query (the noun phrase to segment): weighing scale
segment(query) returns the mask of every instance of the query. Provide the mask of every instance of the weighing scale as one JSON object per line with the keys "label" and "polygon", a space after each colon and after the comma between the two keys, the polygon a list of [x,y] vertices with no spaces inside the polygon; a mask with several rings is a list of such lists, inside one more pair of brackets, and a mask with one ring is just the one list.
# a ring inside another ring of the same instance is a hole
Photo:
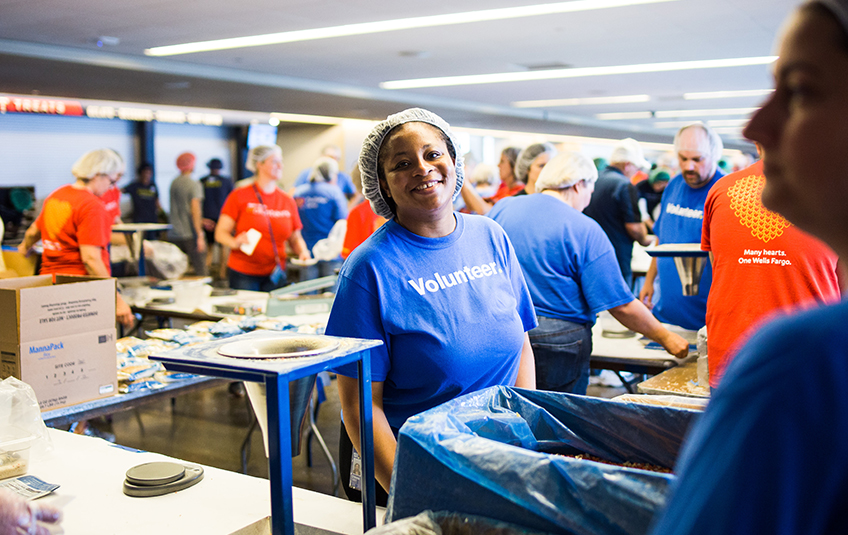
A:
{"label": "weighing scale", "polygon": [[700,249],[700,243],[670,243],[644,249],[651,257],[673,257],[683,289],[683,295],[688,296],[698,295],[699,289],[699,284],[709,253]]}
{"label": "weighing scale", "polygon": [[228,379],[264,383],[267,391],[268,439],[272,513],[271,524],[273,535],[294,535],[290,421],[289,382],[349,363],[357,362],[358,375],[363,482],[363,532],[376,526],[376,500],[374,475],[370,349],[382,345],[382,341],[269,331],[256,331],[251,333],[181,348],[150,356],[151,360],[161,361],[167,369]]}

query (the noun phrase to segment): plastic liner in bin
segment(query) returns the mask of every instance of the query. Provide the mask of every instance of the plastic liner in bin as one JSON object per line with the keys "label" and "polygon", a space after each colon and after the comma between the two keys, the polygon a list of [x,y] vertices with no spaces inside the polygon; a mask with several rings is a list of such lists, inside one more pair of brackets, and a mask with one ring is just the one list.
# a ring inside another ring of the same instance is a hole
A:
{"label": "plastic liner in bin", "polygon": [[367,535],[545,535],[540,532],[530,531],[515,525],[473,515],[468,515],[441,511],[439,512],[425,511],[417,515],[368,530]]}
{"label": "plastic liner in bin", "polygon": [[616,402],[598,398],[504,387],[494,387],[455,399],[409,419],[400,431],[387,513],[388,521],[415,515],[425,510],[445,510],[491,518],[545,532],[586,535],[646,534],[653,516],[664,504],[673,475],[597,463],[563,456],[583,452],[613,462],[635,462],[673,467],[685,434],[700,413],[692,410]]}

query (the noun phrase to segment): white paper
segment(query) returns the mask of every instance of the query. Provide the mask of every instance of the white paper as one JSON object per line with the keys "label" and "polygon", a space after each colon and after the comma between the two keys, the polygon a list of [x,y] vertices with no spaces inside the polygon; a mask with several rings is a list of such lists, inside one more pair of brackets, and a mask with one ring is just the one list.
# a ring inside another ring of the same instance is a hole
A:
{"label": "white paper", "polygon": [[255,248],[262,236],[261,232],[253,228],[251,228],[246,232],[248,240],[248,243],[240,245],[240,250],[246,254],[246,255],[251,256],[255,249]]}

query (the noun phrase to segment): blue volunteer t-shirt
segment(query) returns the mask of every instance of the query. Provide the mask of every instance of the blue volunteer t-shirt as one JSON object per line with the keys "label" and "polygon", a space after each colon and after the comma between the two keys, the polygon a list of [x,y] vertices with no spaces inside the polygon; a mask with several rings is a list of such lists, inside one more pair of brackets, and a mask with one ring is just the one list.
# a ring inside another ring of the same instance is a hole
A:
{"label": "blue volunteer t-shirt", "polygon": [[[704,206],[709,190],[723,174],[718,169],[710,182],[701,188],[693,189],[685,181],[680,174],[671,180],[663,193],[661,212],[653,229],[661,244],[680,243],[701,243]],[[705,325],[706,305],[712,278],[711,263],[707,261],[700,280],[698,296],[684,296],[679,276],[672,257],[656,258],[660,288],[660,297],[653,309],[653,313],[660,321],[677,325],[690,330],[697,330]]]}
{"label": "blue volunteer t-shirt", "polygon": [[674,472],[679,475],[668,501],[668,507],[652,531],[653,535],[749,533],[800,534],[843,533],[848,522],[848,455],[848,396],[843,395],[848,372],[848,302],[776,320],[755,334],[734,358],[706,410],[688,436]]}
{"label": "blue volunteer t-shirt", "polygon": [[[342,191],[347,196],[352,196],[356,194],[356,188],[350,176],[342,171],[339,171],[337,177],[337,184]],[[312,168],[306,168],[297,177],[294,184],[295,187],[301,186],[309,183],[309,176]]]}
{"label": "blue volunteer t-shirt", "polygon": [[488,214],[504,228],[514,247],[538,315],[583,324],[594,324],[596,313],[633,301],[634,297],[623,279],[611,242],[598,223],[567,204],[551,196],[539,193],[521,197],[512,197],[499,201]]}
{"label": "blue volunteer t-shirt", "polygon": [[338,186],[324,182],[314,182],[305,184],[296,188],[293,196],[298,208],[299,214],[303,227],[301,232],[307,247],[311,250],[319,240],[327,238],[336,221],[347,218],[348,212],[346,199]]}
{"label": "blue volunteer t-shirt", "polygon": [[[396,432],[409,417],[465,394],[495,385],[514,385],[526,332],[537,325],[532,303],[517,259],[507,237],[499,226],[485,217],[456,213],[456,230],[443,238],[425,238],[411,233],[391,219],[352,252],[340,272],[338,289],[325,334],[382,340],[385,345],[371,350],[372,381],[383,382],[383,409],[390,425]],[[335,373],[351,377],[357,377],[356,364],[336,368]]]}

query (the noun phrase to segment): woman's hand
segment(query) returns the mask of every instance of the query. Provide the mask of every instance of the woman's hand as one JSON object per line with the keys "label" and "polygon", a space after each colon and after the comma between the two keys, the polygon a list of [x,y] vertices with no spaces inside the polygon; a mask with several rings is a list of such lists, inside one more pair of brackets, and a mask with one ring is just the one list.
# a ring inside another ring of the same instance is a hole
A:
{"label": "woman's hand", "polygon": [[234,237],[233,245],[230,249],[236,249],[240,247],[249,243],[249,239],[247,233],[248,232],[243,232]]}

